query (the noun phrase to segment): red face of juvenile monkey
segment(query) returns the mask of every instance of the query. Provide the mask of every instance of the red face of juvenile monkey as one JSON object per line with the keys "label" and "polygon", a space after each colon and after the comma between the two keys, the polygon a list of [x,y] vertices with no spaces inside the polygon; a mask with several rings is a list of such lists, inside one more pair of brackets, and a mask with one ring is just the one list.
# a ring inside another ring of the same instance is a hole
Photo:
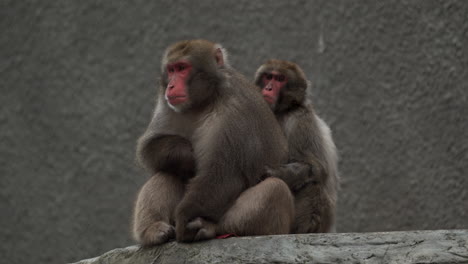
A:
{"label": "red face of juvenile monkey", "polygon": [[188,101],[189,97],[187,91],[187,81],[189,77],[192,70],[192,67],[190,63],[185,61],[177,61],[179,62],[172,63],[167,65],[168,80],[168,84],[166,88],[166,92],[165,97],[169,104],[173,106],[176,106]]}
{"label": "red face of juvenile monkey", "polygon": [[272,71],[270,72],[264,73],[262,77],[262,85],[263,83],[262,93],[264,98],[268,103],[268,104],[272,106],[275,105],[278,100],[280,93],[281,89],[286,85],[287,81],[287,80],[286,76],[276,71]]}

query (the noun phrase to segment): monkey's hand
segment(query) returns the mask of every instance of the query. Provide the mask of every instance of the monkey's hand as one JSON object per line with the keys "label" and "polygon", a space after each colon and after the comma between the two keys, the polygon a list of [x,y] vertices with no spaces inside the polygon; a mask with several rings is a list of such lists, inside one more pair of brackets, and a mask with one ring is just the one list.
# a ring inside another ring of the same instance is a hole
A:
{"label": "monkey's hand", "polygon": [[198,217],[186,224],[176,224],[176,237],[177,241],[182,242],[190,242],[211,239],[216,236],[216,225],[213,223],[202,218],[202,217]]}
{"label": "monkey's hand", "polygon": [[273,168],[269,166],[265,166],[264,169],[264,170],[261,176],[261,181],[265,180],[266,178],[273,177],[281,178],[280,176],[281,173],[279,169],[277,168]]}
{"label": "monkey's hand", "polygon": [[162,221],[152,223],[149,227],[147,227],[141,235],[141,245],[146,246],[159,245],[166,242],[175,237],[175,231],[173,226],[166,223]]}
{"label": "monkey's hand", "polygon": [[304,162],[290,162],[292,163],[285,164],[275,168],[272,168],[266,165],[262,177],[262,181],[268,177],[275,177],[280,179],[284,181],[289,187],[291,191],[296,192],[305,186],[316,181],[318,176],[319,172],[315,170],[315,166]]}

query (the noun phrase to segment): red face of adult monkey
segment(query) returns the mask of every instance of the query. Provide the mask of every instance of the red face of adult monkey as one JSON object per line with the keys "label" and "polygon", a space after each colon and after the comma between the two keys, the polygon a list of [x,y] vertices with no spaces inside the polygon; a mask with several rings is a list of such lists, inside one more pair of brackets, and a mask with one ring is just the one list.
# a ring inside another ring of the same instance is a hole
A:
{"label": "red face of adult monkey", "polygon": [[[162,66],[163,70],[162,86],[166,87],[164,97],[167,101],[169,106],[180,113],[186,110],[194,111],[192,110],[211,104],[213,99],[221,96],[217,94],[224,89],[219,89],[224,79],[223,73],[218,70],[223,69],[228,69],[227,59],[227,55],[224,49],[220,45],[214,44],[212,47],[200,45],[197,41],[191,44],[181,43],[173,49],[168,49],[164,57]],[[205,57],[208,52],[210,57]]]}
{"label": "red face of adult monkey", "polygon": [[168,79],[169,83],[166,89],[166,99],[170,105],[175,106],[185,103],[188,99],[188,96],[186,84],[190,75],[192,68],[191,63],[182,61],[173,64],[167,65]]}
{"label": "red face of adult monkey", "polygon": [[277,60],[269,60],[258,69],[255,78],[256,85],[260,88],[265,99],[273,111],[288,140],[289,148],[289,163],[280,166],[267,168],[265,177],[275,177],[284,180],[295,194],[296,219],[293,231],[297,233],[324,232],[332,231],[334,222],[338,183],[336,147],[332,139],[330,129],[322,119],[315,113],[310,100],[306,97],[307,81],[303,72],[298,65],[290,62]]}
{"label": "red face of adult monkey", "polygon": [[228,65],[225,50],[219,45],[203,40],[177,42],[168,48],[163,56],[161,85],[155,111],[147,130],[139,140],[137,150],[138,159],[153,175],[142,188],[136,201],[133,225],[135,239],[144,245],[160,244],[174,237],[179,241],[192,241],[213,238],[216,234],[233,233],[240,235],[259,235],[289,233],[292,224],[294,209],[292,193],[284,182],[273,178],[257,184],[266,165],[274,166],[287,162],[287,143],[273,115],[259,93],[247,80]]}

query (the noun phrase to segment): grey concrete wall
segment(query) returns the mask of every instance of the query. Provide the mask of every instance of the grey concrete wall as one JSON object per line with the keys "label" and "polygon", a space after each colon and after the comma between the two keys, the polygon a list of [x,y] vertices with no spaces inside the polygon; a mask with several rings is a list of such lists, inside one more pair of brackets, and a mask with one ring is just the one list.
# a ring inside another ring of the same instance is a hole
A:
{"label": "grey concrete wall", "polygon": [[1,210],[0,235],[3,239],[0,254],[5,263],[63,263],[98,255],[113,248],[132,245],[129,233],[131,209],[135,194],[148,175],[134,164],[135,141],[144,130],[151,115],[162,50],[172,42],[189,38],[205,38],[222,43],[230,52],[232,65],[250,77],[259,64],[271,57],[295,61],[301,65],[313,83],[313,99],[319,113],[331,126],[341,157],[342,188],[338,208],[338,232],[468,228],[468,84],[468,1],[458,1],[185,1],[4,1],[0,2],[0,206]]}

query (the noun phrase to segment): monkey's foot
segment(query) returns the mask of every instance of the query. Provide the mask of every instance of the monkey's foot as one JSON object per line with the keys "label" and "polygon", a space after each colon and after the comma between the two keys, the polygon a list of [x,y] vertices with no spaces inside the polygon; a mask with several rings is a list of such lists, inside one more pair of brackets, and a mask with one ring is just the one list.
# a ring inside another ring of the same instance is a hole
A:
{"label": "monkey's foot", "polygon": [[195,241],[211,239],[215,237],[216,235],[216,226],[214,223],[207,221],[200,217],[197,217],[186,225],[186,234],[184,237],[184,241]]}
{"label": "monkey's foot", "polygon": [[142,236],[141,240],[142,246],[158,245],[166,242],[175,237],[175,228],[171,225],[162,221],[158,221],[150,225],[145,231]]}

